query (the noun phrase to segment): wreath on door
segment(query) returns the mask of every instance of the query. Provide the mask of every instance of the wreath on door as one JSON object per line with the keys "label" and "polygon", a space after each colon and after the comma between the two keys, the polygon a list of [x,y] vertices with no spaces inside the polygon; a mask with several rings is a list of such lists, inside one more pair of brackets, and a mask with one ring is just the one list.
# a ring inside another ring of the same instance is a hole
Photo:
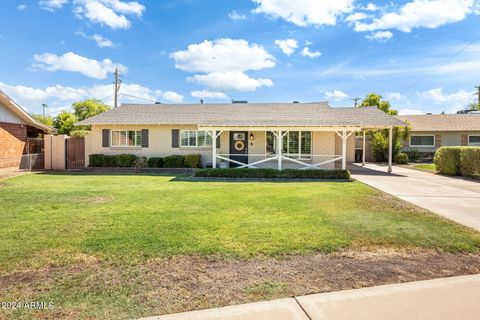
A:
{"label": "wreath on door", "polygon": [[236,141],[234,144],[234,146],[235,150],[239,151],[243,151],[245,149],[245,145],[243,141]]}

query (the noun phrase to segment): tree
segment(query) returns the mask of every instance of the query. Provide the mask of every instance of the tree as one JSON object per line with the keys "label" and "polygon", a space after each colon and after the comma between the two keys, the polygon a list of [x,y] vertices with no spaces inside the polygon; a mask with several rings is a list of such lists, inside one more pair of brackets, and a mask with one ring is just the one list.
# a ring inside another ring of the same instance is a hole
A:
{"label": "tree", "polygon": [[64,134],[69,135],[72,130],[73,130],[75,126],[74,125],[77,121],[77,119],[75,115],[70,112],[66,111],[63,111],[57,115],[53,122],[53,126],[56,128],[58,133],[60,134]]}
{"label": "tree", "polygon": [[360,107],[376,106],[379,109],[391,115],[397,115],[398,113],[396,110],[392,109],[390,102],[387,100],[382,100],[383,98],[382,96],[374,93],[371,93],[366,96],[367,97],[361,101]]}
{"label": "tree", "polygon": [[101,101],[96,99],[89,99],[82,101],[73,103],[72,106],[74,110],[74,114],[79,122],[83,120],[104,112],[109,110],[111,108],[105,104]]}
{"label": "tree", "polygon": [[480,111],[480,104],[475,103],[471,103],[467,106],[467,110],[473,110]]}
{"label": "tree", "polygon": [[47,115],[43,116],[43,115],[32,114],[32,117],[38,122],[44,124],[48,126],[53,126],[54,117]]}

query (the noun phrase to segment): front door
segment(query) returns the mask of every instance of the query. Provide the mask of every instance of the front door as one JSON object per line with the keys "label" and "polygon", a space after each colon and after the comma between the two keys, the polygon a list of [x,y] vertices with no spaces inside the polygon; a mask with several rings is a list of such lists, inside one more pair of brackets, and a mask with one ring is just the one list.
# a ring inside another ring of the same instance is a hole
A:
{"label": "front door", "polygon": [[[230,159],[241,162],[247,164],[248,162],[248,131],[230,131]],[[231,162],[230,163],[230,167],[237,167],[241,165]]]}

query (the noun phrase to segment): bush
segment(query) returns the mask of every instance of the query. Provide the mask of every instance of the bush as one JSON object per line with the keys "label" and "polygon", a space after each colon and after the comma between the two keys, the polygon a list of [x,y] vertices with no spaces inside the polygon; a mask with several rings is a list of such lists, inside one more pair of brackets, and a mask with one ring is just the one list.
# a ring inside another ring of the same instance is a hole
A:
{"label": "bush", "polygon": [[405,153],[408,157],[409,161],[413,162],[417,162],[420,158],[420,152],[416,149],[412,149],[402,152]]}
{"label": "bush", "polygon": [[373,136],[371,140],[371,146],[373,154],[375,161],[379,162],[383,162],[387,161],[388,157],[388,139],[382,132],[378,131],[373,134]]}
{"label": "bush", "polygon": [[165,157],[163,163],[165,168],[181,168],[185,167],[185,157],[181,155],[171,155],[173,156],[169,156]]}
{"label": "bush", "polygon": [[395,163],[400,164],[407,164],[409,162],[409,158],[407,154],[405,153],[398,153],[394,158]]}
{"label": "bush", "polygon": [[134,162],[134,167],[137,168],[143,168],[147,167],[147,158],[145,157],[138,157]]}
{"label": "bush", "polygon": [[289,169],[281,171],[274,169],[253,169],[247,168],[237,169],[233,168],[231,169],[202,169],[195,172],[196,177],[230,178],[272,178],[295,179],[350,179],[350,172],[347,170],[329,170],[311,169],[307,170]]}
{"label": "bush", "polygon": [[86,130],[74,130],[70,132],[70,136],[72,137],[79,138],[85,137],[86,135],[90,133],[90,131]]}
{"label": "bush", "polygon": [[201,166],[201,155],[199,154],[189,154],[184,156],[184,163],[185,167],[190,168],[200,168]]}
{"label": "bush", "polygon": [[462,147],[460,153],[460,172],[462,176],[472,177],[476,178],[480,178],[480,147]]}
{"label": "bush", "polygon": [[92,167],[104,167],[105,159],[105,155],[101,154],[90,154],[89,157],[89,166]]}
{"label": "bush", "polygon": [[434,163],[436,166],[436,170],[443,174],[449,175],[453,176],[461,174],[460,169],[460,152],[463,147],[440,147],[436,152],[434,158]]}
{"label": "bush", "polygon": [[163,166],[163,158],[159,157],[153,157],[148,159],[148,167],[151,168],[162,168]]}
{"label": "bush", "polygon": [[128,154],[121,154],[119,155],[115,155],[116,165],[119,167],[134,167],[134,164],[138,157],[136,155]]}

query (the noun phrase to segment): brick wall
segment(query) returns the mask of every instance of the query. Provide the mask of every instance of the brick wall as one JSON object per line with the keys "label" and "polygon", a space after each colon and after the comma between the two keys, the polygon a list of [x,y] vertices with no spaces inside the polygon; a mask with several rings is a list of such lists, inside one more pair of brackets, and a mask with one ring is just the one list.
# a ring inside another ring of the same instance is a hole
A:
{"label": "brick wall", "polygon": [[21,159],[21,157],[24,151],[26,138],[26,125],[0,122],[0,168],[12,167],[19,166]]}

